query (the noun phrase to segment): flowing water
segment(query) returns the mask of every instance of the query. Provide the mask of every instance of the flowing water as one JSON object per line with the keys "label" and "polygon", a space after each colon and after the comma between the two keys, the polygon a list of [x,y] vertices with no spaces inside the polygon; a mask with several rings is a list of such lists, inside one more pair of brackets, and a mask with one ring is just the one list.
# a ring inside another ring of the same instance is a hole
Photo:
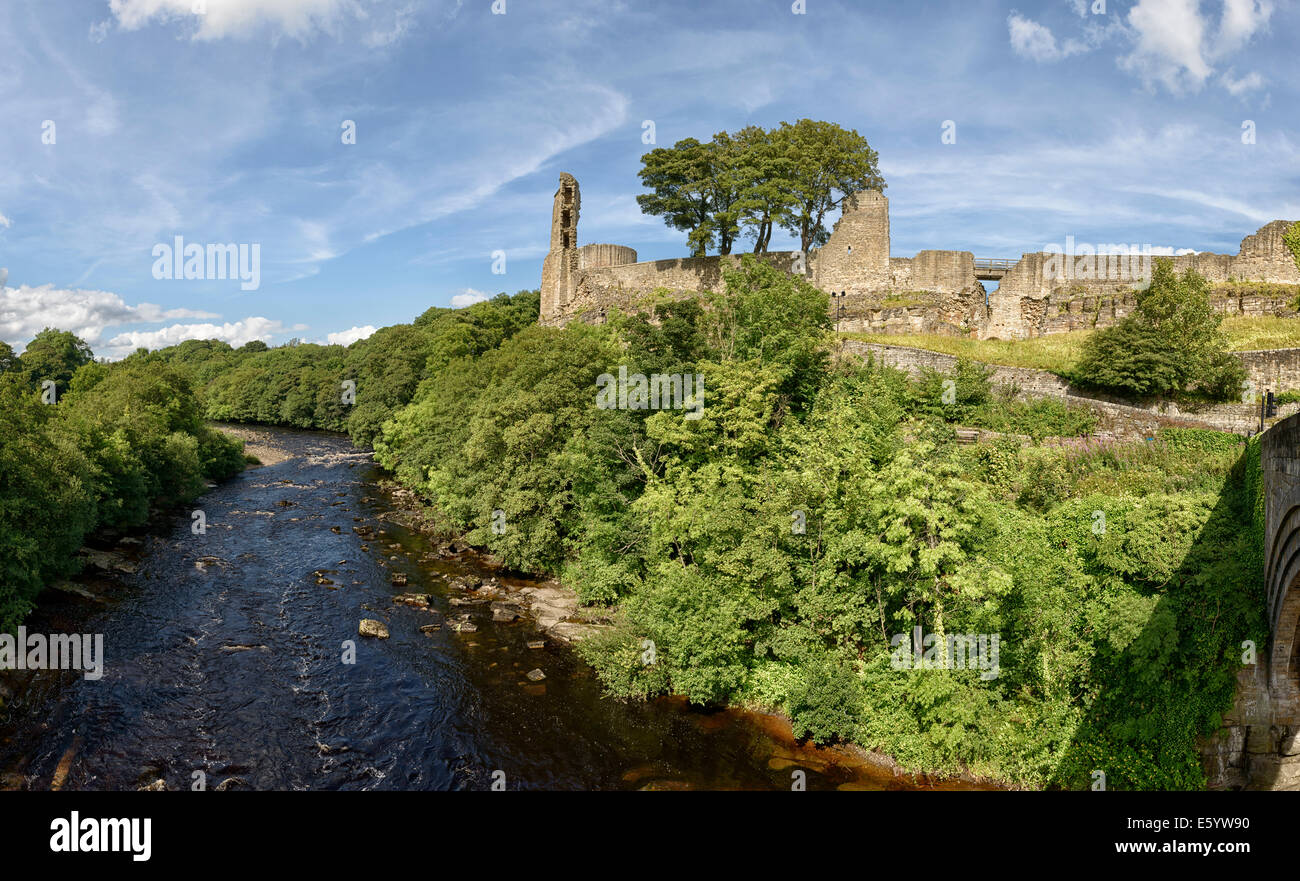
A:
{"label": "flowing water", "polygon": [[[939,785],[897,776],[842,752],[798,745],[777,718],[730,710],[707,712],[670,699],[633,704],[603,697],[594,675],[569,648],[548,638],[542,649],[527,646],[542,637],[528,620],[495,624],[486,606],[471,606],[478,632],[419,631],[453,611],[448,577],[488,572],[477,558],[439,559],[434,540],[388,520],[397,504],[376,485],[383,473],[339,436],[274,430],[271,434],[291,459],[248,471],[211,491],[194,504],[207,516],[206,534],[195,535],[185,511],[145,534],[132,555],[137,571],[109,579],[79,578],[93,596],[48,590],[26,625],[29,633],[96,633],[104,635],[104,676],[96,682],[70,672],[29,674],[0,720],[0,786],[27,789],[132,789],[162,780],[169,789],[190,788],[200,772],[207,788],[296,789],[488,789],[501,780],[508,789],[791,788],[794,771],[805,771],[808,789],[975,788],[957,781]],[[383,641],[357,635],[362,618],[385,620],[392,637]],[[432,612],[392,602],[402,592],[432,593]],[[347,641],[355,643],[355,663],[343,663]],[[394,572],[407,575],[406,587],[392,587]],[[525,675],[537,667],[546,678],[534,684]],[[369,541],[353,530],[373,528]]]}

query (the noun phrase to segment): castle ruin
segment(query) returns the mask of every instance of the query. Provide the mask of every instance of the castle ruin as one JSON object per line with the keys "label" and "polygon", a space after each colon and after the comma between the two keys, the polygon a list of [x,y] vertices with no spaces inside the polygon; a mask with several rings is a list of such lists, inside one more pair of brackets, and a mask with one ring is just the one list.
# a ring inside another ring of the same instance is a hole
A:
{"label": "castle ruin", "polygon": [[[1081,251],[1077,254],[1025,253],[1017,260],[977,260],[970,251],[924,250],[910,258],[890,256],[889,200],[879,191],[864,191],[847,200],[826,244],[804,256],[797,252],[768,252],[760,258],[786,272],[801,271],[810,283],[831,295],[831,313],[839,330],[893,333],[933,333],[1003,339],[1022,339],[1078,329],[1109,326],[1132,310],[1139,281],[1126,271],[1125,259]],[[564,172],[554,198],[550,250],[543,263],[540,323],[559,326],[574,320],[602,322],[611,309],[634,310],[653,290],[664,289],[677,297],[723,289],[722,267],[740,263],[738,255],[694,257],[638,262],[635,249],[615,244],[578,245],[579,185],[573,176]],[[1291,222],[1277,219],[1245,238],[1237,255],[1198,253],[1171,257],[1178,271],[1193,267],[1215,285],[1215,306],[1223,312],[1249,315],[1291,313],[1297,292],[1276,285],[1300,285],[1300,270],[1282,239]],[[989,294],[983,283],[998,279],[999,287]]]}

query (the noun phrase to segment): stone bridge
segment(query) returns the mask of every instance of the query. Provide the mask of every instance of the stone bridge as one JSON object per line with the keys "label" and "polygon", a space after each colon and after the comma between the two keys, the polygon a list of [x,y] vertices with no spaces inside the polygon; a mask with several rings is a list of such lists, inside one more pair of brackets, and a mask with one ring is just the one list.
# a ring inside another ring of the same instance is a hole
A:
{"label": "stone bridge", "polygon": [[1300,693],[1300,657],[1297,653],[1297,628],[1300,624],[1300,413],[1279,422],[1262,436],[1261,457],[1265,498],[1265,534],[1267,602],[1272,641],[1269,662],[1269,687],[1272,692],[1285,692],[1292,702],[1288,709],[1291,716],[1296,714],[1295,696]]}
{"label": "stone bridge", "polygon": [[987,258],[975,257],[974,262],[974,273],[976,278],[982,281],[1000,281],[1019,261],[1019,259],[997,258]]}
{"label": "stone bridge", "polygon": [[1271,639],[1267,657],[1261,656],[1255,665],[1242,665],[1237,675],[1237,693],[1233,708],[1224,716],[1224,727],[1202,747],[1203,765],[1211,788],[1235,788],[1300,790],[1300,658],[1297,630],[1300,625],[1300,413],[1276,423],[1261,437],[1261,463],[1265,516],[1265,582]]}

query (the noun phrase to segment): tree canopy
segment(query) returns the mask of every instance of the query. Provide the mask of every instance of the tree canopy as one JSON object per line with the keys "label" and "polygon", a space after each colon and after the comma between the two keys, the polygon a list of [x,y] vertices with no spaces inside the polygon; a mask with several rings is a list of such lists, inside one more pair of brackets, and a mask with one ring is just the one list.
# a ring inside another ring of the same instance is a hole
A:
{"label": "tree canopy", "polygon": [[768,130],[750,125],[733,134],[719,131],[708,143],[687,137],[668,148],[658,148],[642,156],[641,182],[650,192],[636,197],[643,212],[663,217],[667,225],[685,232],[692,255],[699,256],[716,247],[720,254],[729,254],[742,232],[753,237],[753,253],[767,252],[774,227],[785,229],[800,242],[803,252],[824,244],[830,235],[825,223],[827,215],[862,190],[882,190],[886,185],[879,171],[877,154],[860,134],[828,122],[803,119]]}
{"label": "tree canopy", "polygon": [[21,358],[21,362],[29,385],[38,386],[44,381],[53,380],[60,394],[67,390],[77,369],[93,360],[93,353],[87,344],[71,332],[56,330],[48,327],[39,332],[27,346]]}

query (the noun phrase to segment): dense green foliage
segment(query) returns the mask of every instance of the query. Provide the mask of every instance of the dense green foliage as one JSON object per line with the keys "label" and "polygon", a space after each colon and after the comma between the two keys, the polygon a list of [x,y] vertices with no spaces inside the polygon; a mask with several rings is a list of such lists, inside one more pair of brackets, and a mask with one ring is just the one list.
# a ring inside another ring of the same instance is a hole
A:
{"label": "dense green foliage", "polygon": [[[1211,431],[1164,429],[1148,444],[1038,445],[1042,437],[1088,435],[1095,417],[1057,401],[1022,402],[991,388],[987,368],[962,360],[951,374],[908,375],[870,362],[834,361],[826,295],[748,256],[725,274],[725,290],[696,300],[658,300],[600,326],[537,327],[537,294],[503,297],[463,310],[436,310],[348,347],[230,347],[196,342],[129,359],[123,371],[164,362],[201,387],[202,413],[180,406],[178,425],[200,415],[348,430],[453,528],[516,570],[557,574],[614,625],[580,645],[609,692],[629,699],[673,692],[703,704],[735,703],[784,710],[800,734],[880,748],[909,769],[942,773],[964,769],[1030,785],[1086,787],[1101,769],[1110,788],[1194,788],[1203,784],[1194,740],[1212,730],[1231,702],[1241,640],[1264,642],[1259,444]],[[896,644],[916,629],[939,636],[969,634],[1000,637],[998,667],[989,669],[900,669]],[[602,375],[698,375],[703,384],[701,408],[608,408],[598,405]],[[1197,282],[1162,277],[1140,320],[1213,366],[1213,346],[1170,325],[1210,328],[1212,322],[1184,296]],[[67,398],[87,416],[113,408],[91,365],[76,376]],[[955,426],[987,427],[1007,437],[970,446],[953,442]],[[25,480],[49,482],[39,492],[65,492],[76,483],[33,464]],[[356,406],[336,406],[338,385],[356,381]],[[101,473],[117,475],[100,450]]]}
{"label": "dense green foliage", "polygon": [[187,377],[198,392],[204,418],[221,421],[256,423],[347,432],[358,446],[370,446],[383,423],[412,398],[420,382],[458,359],[482,354],[538,320],[539,294],[534,291],[499,297],[461,310],[431,308],[409,325],[389,326],[350,346],[302,344],[270,348],[259,340],[235,350],[223,342],[192,340],[154,352],[140,351],[126,361],[167,364]]}
{"label": "dense green foliage", "polygon": [[[202,492],[205,480],[226,478],[244,467],[241,445],[205,427],[189,381],[176,371],[159,364],[95,364],[87,345],[69,333],[45,330],[0,378],[0,629],[10,629],[22,620],[43,585],[76,569],[75,554],[87,534],[100,527],[119,528],[143,525],[152,507],[190,501]],[[54,403],[43,403],[38,390],[47,379],[68,390]]]}
{"label": "dense green foliage", "polygon": [[59,396],[67,390],[75,373],[80,367],[93,361],[93,354],[87,344],[70,332],[52,329],[47,327],[35,336],[27,346],[18,364],[28,384],[36,388],[44,381],[53,381]]}
{"label": "dense green foliage", "polygon": [[[1262,549],[1256,530],[1258,452],[1230,434],[1169,430],[1151,443],[1069,449],[1003,441],[963,447],[952,442],[952,426],[998,422],[1011,433],[1086,434],[1092,418],[1066,409],[1015,410],[975,364],[912,381],[893,369],[826,361],[825,299],[805,284],[748,259],[706,303],[665,303],[598,327],[528,328],[488,352],[459,359],[422,382],[411,404],[385,423],[375,445],[378,460],[432,502],[446,521],[517,569],[555,572],[616,623],[580,648],[612,693],[632,698],[672,692],[701,703],[735,702],[786,710],[799,732],[883,749],[909,768],[943,772],[964,768],[1033,785],[1087,786],[1095,769],[1105,770],[1110,788],[1192,788],[1203,784],[1194,743],[1231,703],[1239,642],[1267,638],[1261,613]],[[623,367],[630,373],[698,373],[707,389],[700,419],[674,409],[602,409],[596,405],[597,378]],[[927,634],[1000,634],[1000,669],[994,678],[971,669],[901,670],[891,663],[891,641],[918,626]],[[491,529],[496,510],[504,513],[505,531]]]}
{"label": "dense green foliage", "polygon": [[[1057,398],[1017,399],[1017,389],[1006,385],[995,391],[991,386],[992,369],[969,359],[959,358],[950,376],[926,367],[913,385],[910,397],[912,410],[947,421],[1009,434],[1027,435],[1036,442],[1048,437],[1075,437],[1088,435],[1097,424],[1097,416],[1090,408],[1071,405]],[[950,388],[950,400],[945,399],[945,388]]]}
{"label": "dense green foliage", "polygon": [[1170,259],[1156,259],[1149,288],[1137,292],[1134,312],[1113,326],[1093,333],[1086,341],[1074,377],[1083,384],[1103,388],[1138,397],[1165,396],[1193,391],[1217,399],[1229,399],[1240,395],[1246,373],[1239,360],[1231,355],[1227,338],[1220,328],[1222,319],[1210,302],[1210,285],[1204,277],[1190,269],[1178,276]]}
{"label": "dense green foliage", "polygon": [[708,143],[689,137],[668,148],[656,148],[643,156],[640,179],[649,192],[636,197],[643,212],[663,217],[668,226],[685,232],[693,256],[703,256],[711,246],[728,255],[743,230],[754,236],[754,253],[766,253],[774,227],[782,227],[799,240],[802,252],[825,243],[829,235],[824,222],[827,214],[860,191],[886,187],[878,166],[878,155],[861,135],[832,123],[803,119],[768,130],[751,125],[733,134],[721,131]]}

